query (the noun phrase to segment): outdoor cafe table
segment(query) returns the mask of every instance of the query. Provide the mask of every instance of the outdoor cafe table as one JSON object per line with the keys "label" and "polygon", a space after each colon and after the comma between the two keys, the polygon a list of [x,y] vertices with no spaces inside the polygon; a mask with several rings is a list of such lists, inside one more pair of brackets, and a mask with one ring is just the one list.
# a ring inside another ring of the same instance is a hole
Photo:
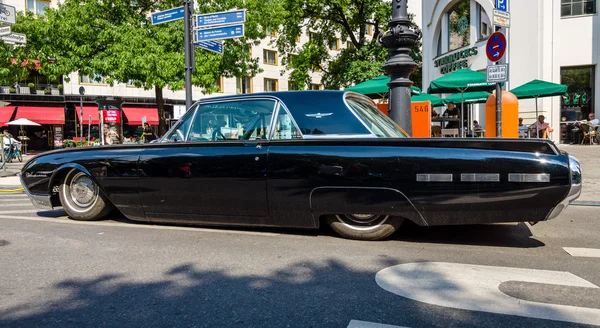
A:
{"label": "outdoor cafe table", "polygon": [[[460,122],[460,118],[453,118],[441,116],[440,117],[434,118],[432,118],[431,122],[441,122],[441,127],[444,128],[445,122]],[[460,131],[460,127],[459,130],[459,136],[462,137],[463,137],[463,131]]]}

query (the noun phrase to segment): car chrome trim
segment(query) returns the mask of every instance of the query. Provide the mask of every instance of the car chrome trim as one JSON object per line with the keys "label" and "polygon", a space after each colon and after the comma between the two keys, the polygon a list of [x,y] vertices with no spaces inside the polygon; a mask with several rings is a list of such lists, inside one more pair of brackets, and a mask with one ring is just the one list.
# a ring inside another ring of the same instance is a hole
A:
{"label": "car chrome trim", "polygon": [[415,179],[419,182],[452,182],[453,180],[453,175],[451,174],[417,174]]}
{"label": "car chrome trim", "polygon": [[564,200],[554,207],[550,212],[546,219],[546,220],[550,220],[555,218],[559,216],[562,211],[567,208],[569,204],[575,200],[581,195],[582,189],[582,183],[581,176],[582,172],[580,164],[578,160],[574,156],[569,156],[569,168],[571,172],[571,177],[570,181],[571,185],[568,193]]}
{"label": "car chrome trim", "polygon": [[309,114],[303,114],[308,117],[320,119],[320,118],[327,117],[333,115],[333,113],[313,113]]}
{"label": "car chrome trim", "polygon": [[305,139],[341,139],[370,138],[377,138],[376,136],[369,134],[328,134],[326,135],[307,135],[306,134]]}
{"label": "car chrome trim", "polygon": [[509,173],[508,177],[508,181],[510,182],[529,183],[546,183],[550,182],[550,175],[545,173],[539,173],[535,174],[527,173]]}
{"label": "car chrome trim", "polygon": [[24,190],[34,206],[39,209],[53,209],[52,203],[51,203],[49,195],[35,195],[30,192],[26,186],[23,180],[23,176],[21,174],[20,176],[20,180]]}
{"label": "car chrome trim", "polygon": [[462,174],[461,175],[461,181],[466,182],[500,182],[500,174],[498,173],[464,173]]}

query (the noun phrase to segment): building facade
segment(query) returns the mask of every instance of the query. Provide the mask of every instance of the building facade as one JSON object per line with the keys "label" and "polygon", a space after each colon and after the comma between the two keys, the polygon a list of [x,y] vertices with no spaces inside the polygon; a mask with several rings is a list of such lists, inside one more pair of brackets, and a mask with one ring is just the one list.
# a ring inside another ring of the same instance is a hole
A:
{"label": "building facade", "polygon": [[[504,90],[509,90],[535,79],[568,85],[567,95],[538,99],[539,114],[544,115],[554,130],[550,137],[556,142],[567,143],[573,142],[569,127],[573,121],[587,119],[589,113],[600,114],[600,70],[598,66],[600,59],[600,20],[598,16],[598,0],[536,0],[532,1],[508,0],[511,17],[511,25],[506,34],[509,46],[506,55],[506,61],[509,65],[509,79]],[[485,47],[488,37],[494,32],[493,19],[494,0],[430,0],[422,2],[423,58],[423,85],[426,90],[431,81],[460,68],[484,72],[489,62],[486,56]],[[519,100],[519,114],[527,125],[535,122],[535,100]],[[474,107],[474,118],[485,123],[485,104]]]}

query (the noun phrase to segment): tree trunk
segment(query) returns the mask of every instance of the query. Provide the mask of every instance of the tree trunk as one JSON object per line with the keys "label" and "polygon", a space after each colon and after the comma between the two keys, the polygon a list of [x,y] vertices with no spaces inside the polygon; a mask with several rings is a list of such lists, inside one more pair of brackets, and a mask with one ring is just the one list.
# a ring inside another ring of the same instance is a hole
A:
{"label": "tree trunk", "polygon": [[167,130],[166,123],[166,119],[164,107],[163,90],[162,88],[155,85],[155,94],[156,102],[158,110],[158,115],[159,123],[158,128],[159,136],[161,136],[165,134]]}

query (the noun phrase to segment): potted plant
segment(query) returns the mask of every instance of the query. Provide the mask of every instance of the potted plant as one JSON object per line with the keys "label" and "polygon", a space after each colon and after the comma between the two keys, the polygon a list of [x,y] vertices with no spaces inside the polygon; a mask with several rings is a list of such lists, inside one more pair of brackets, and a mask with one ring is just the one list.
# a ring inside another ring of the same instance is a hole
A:
{"label": "potted plant", "polygon": [[58,84],[57,87],[59,90],[59,92],[62,96],[63,92],[63,88],[64,88],[63,84]]}
{"label": "potted plant", "polygon": [[32,93],[33,94],[35,90],[35,84],[31,82],[27,84],[30,89],[30,93]]}
{"label": "potted plant", "polygon": [[50,89],[47,88],[43,90],[45,92],[43,93],[47,95],[48,94],[50,94]]}
{"label": "potted plant", "polygon": [[16,91],[14,87],[10,87],[9,89],[9,93],[15,93]]}

